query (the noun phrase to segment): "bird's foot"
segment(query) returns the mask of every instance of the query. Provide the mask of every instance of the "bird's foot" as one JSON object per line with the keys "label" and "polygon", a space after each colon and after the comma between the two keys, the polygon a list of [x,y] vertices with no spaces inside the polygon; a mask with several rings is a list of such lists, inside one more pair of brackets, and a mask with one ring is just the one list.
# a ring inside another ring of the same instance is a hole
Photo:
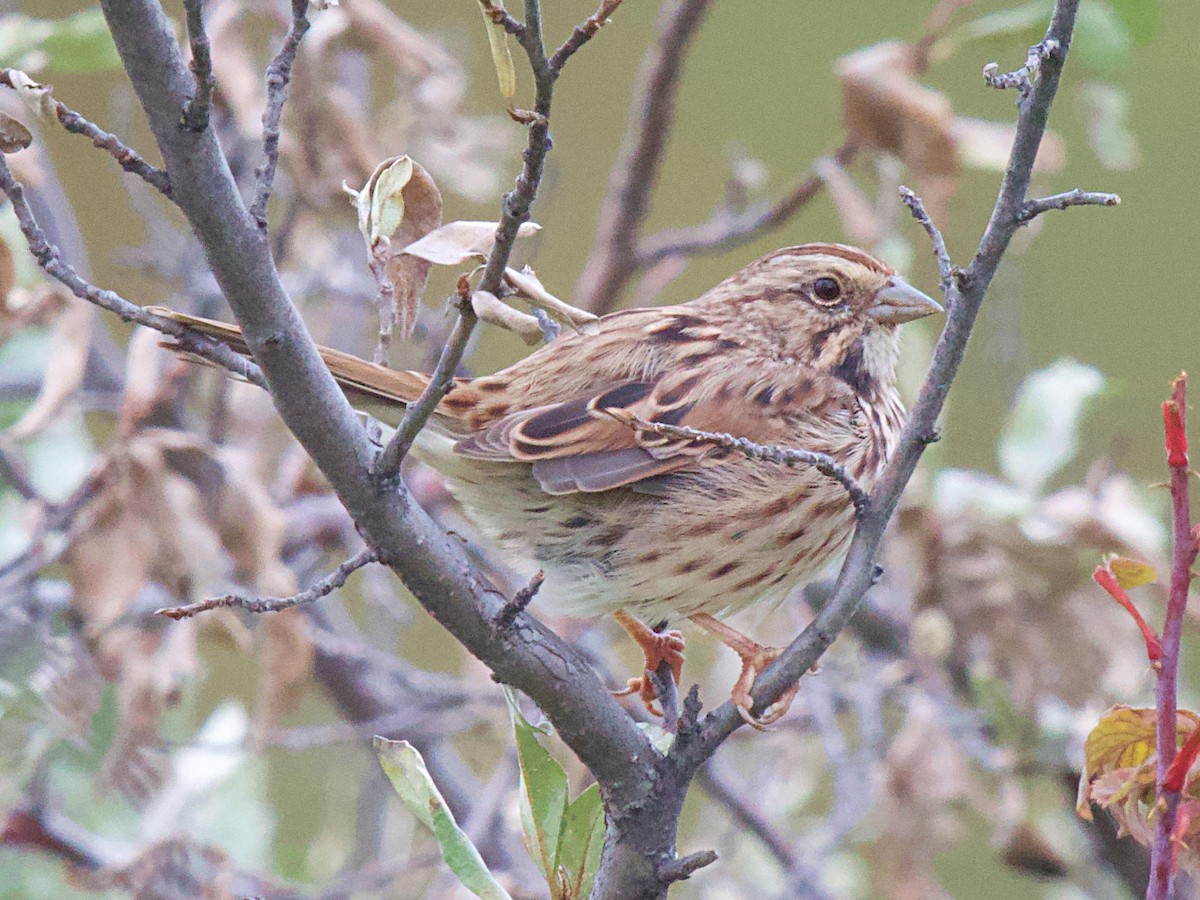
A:
{"label": "bird's foot", "polygon": [[613,692],[614,696],[638,695],[649,712],[656,716],[663,716],[662,710],[654,705],[658,699],[651,675],[661,664],[667,663],[676,684],[680,683],[684,655],[685,643],[682,633],[677,630],[655,631],[633,616],[619,611],[614,617],[622,627],[642,648],[645,658],[643,675],[629,679],[625,689]]}
{"label": "bird's foot", "polygon": [[799,683],[792,686],[757,718],[752,711],[754,702],[751,691],[758,674],[780,655],[782,649],[762,646],[740,632],[706,614],[700,613],[690,616],[692,622],[714,635],[737,653],[742,662],[742,671],[731,692],[731,699],[743,720],[757,730],[763,731],[786,714],[799,690]]}

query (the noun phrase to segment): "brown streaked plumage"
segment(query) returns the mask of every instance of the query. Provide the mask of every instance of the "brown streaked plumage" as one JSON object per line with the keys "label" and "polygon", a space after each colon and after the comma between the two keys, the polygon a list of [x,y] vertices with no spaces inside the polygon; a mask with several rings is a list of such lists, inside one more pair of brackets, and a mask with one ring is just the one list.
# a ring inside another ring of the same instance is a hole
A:
{"label": "brown streaked plumage", "polygon": [[[708,630],[728,629],[710,618],[784,595],[817,574],[844,549],[852,531],[853,507],[842,487],[808,467],[784,468],[752,460],[718,447],[635,429],[629,422],[660,422],[731,433],[756,442],[808,449],[832,455],[868,490],[885,464],[901,428],[904,412],[895,389],[896,325],[940,310],[937,304],[902,281],[888,266],[861,250],[837,244],[807,244],[778,251],[753,262],[696,300],[673,307],[628,310],[603,317],[598,335],[568,334],[496,374],[457,382],[413,447],[416,455],[442,473],[467,512],[517,570],[546,570],[539,601],[568,614],[628,613],[655,620],[693,615]],[[352,397],[392,424],[427,383],[424,375],[389,370],[344,354],[323,350],[325,361]],[[753,674],[771,658],[771,651],[718,634],[742,655],[747,667],[734,699],[747,710]],[[236,328],[171,314],[243,349]],[[677,667],[674,639],[640,636],[642,643]]]}

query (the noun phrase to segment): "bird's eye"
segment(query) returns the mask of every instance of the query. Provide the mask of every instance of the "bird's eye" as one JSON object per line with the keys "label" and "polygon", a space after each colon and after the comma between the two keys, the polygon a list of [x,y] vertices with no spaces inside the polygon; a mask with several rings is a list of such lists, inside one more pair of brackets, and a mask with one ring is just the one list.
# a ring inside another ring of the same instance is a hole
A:
{"label": "bird's eye", "polygon": [[828,277],[823,277],[817,279],[813,284],[812,289],[816,298],[824,302],[829,303],[836,300],[840,297],[842,292],[840,284],[834,278]]}

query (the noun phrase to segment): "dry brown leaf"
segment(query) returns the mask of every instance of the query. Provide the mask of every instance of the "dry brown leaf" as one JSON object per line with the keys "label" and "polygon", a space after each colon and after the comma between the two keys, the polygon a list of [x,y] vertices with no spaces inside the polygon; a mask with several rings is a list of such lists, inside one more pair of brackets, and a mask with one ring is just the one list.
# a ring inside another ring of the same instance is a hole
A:
{"label": "dry brown leaf", "polygon": [[303,615],[299,610],[291,609],[262,617],[255,635],[259,645],[258,660],[257,700],[254,715],[253,736],[257,746],[262,747],[269,733],[278,723],[281,714],[293,708],[309,682],[314,658],[314,652]]}
{"label": "dry brown leaf", "polygon": [[[5,324],[9,316],[9,302],[10,294],[16,283],[16,267],[12,252],[6,241],[0,238],[0,322]],[[0,326],[0,336],[5,329]]]}
{"label": "dry brown leaf", "polygon": [[174,397],[186,371],[186,362],[161,345],[161,332],[140,325],[130,337],[126,358],[126,382],[119,415],[118,433],[124,437],[129,436],[162,405]]}
{"label": "dry brown leaf", "polygon": [[492,293],[485,291],[475,291],[471,297],[472,308],[481,320],[517,333],[527,345],[535,345],[544,338],[540,325],[535,317],[519,312],[501,301]]}
{"label": "dry brown leaf", "polygon": [[586,334],[595,334],[599,332],[599,316],[566,303],[548,292],[530,267],[526,266],[520,271],[509,268],[505,269],[504,278],[507,284],[512,287],[516,295],[526,299],[530,305],[542,309],[555,319],[566,323]]}
{"label": "dry brown leaf", "polygon": [[402,337],[409,337],[416,323],[416,310],[425,289],[432,263],[399,251],[435,230],[441,223],[442,199],[439,190],[426,170],[414,161],[412,165],[412,176],[403,189],[404,215],[390,236],[391,250],[387,258],[386,273],[393,288],[393,301],[397,324]]}
{"label": "dry brown leaf", "polygon": [[92,719],[101,706],[103,679],[89,649],[73,630],[47,643],[47,652],[37,670],[30,676],[29,685],[64,726],[67,734],[80,742],[85,742],[91,733]]}
{"label": "dry brown leaf", "polygon": [[0,153],[11,154],[30,146],[33,139],[32,133],[17,119],[0,112]]}
{"label": "dry brown leaf", "polygon": [[[486,259],[495,241],[497,223],[492,221],[455,221],[442,226],[419,240],[405,247],[402,252],[422,259],[436,265],[457,266],[473,259]],[[528,237],[540,230],[540,226],[530,221],[519,226],[518,237]]]}
{"label": "dry brown leaf", "polygon": [[[920,83],[918,79],[925,66],[924,51],[912,44],[891,40],[861,49],[837,59],[834,70],[842,85],[842,113],[848,141],[861,147],[895,155],[907,166],[934,221],[944,221],[948,200],[955,190],[962,165],[1004,168],[1014,131],[1009,126],[956,117],[949,99],[941,92]],[[1049,133],[1038,156],[1038,167],[1047,171],[1061,166],[1063,155],[1062,142]]]}
{"label": "dry brown leaf", "polygon": [[50,337],[48,366],[37,398],[21,418],[6,431],[8,435],[17,440],[29,439],[44,430],[57,416],[82,383],[91,341],[91,332],[94,318],[92,305],[80,302],[69,302],[55,321]]}

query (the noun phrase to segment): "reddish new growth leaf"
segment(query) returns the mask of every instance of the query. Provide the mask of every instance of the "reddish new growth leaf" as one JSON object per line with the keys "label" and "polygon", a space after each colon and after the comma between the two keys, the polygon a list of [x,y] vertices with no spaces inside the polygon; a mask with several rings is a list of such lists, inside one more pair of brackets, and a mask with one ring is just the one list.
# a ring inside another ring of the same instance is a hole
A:
{"label": "reddish new growth leaf", "polygon": [[1168,465],[1172,467],[1188,467],[1188,455],[1187,438],[1183,418],[1182,405],[1178,400],[1178,391],[1176,391],[1177,398],[1163,402],[1163,413],[1165,432],[1165,446],[1168,457]]}
{"label": "reddish new growth leaf", "polygon": [[1189,771],[1200,752],[1200,727],[1192,731],[1167,770],[1162,786],[1164,791],[1182,792]]}
{"label": "reddish new growth leaf", "polygon": [[1093,575],[1094,580],[1109,593],[1111,597],[1129,613],[1140,630],[1146,645],[1147,655],[1152,664],[1157,664],[1162,657],[1163,653],[1160,638],[1148,624],[1137,609],[1111,569],[1106,565],[1097,567]]}

